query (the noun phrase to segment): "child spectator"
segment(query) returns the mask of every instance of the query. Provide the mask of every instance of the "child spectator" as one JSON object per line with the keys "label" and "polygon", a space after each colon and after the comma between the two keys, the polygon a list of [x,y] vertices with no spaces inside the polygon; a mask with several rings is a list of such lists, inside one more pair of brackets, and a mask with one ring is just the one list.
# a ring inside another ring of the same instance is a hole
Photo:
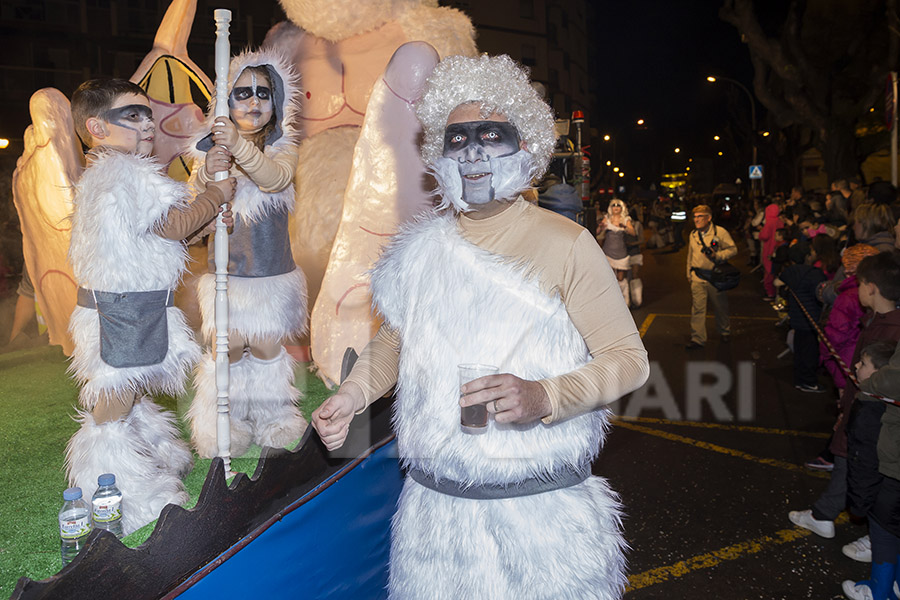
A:
{"label": "child spectator", "polygon": [[762,245],[761,259],[764,271],[764,283],[765,295],[767,300],[774,300],[776,289],[775,291],[774,282],[775,277],[772,272],[772,263],[771,259],[777,243],[775,232],[784,226],[779,217],[780,211],[778,204],[773,202],[765,208],[765,221],[758,237]]}
{"label": "child spectator", "polygon": [[[880,253],[863,259],[857,268],[858,294],[861,305],[873,312],[866,320],[854,350],[853,363],[859,361],[861,349],[873,342],[881,340],[900,341],[900,312],[897,308],[897,303],[900,298],[900,256],[896,253]],[[839,404],[840,414],[835,427],[830,449],[835,457],[829,485],[815,502],[811,510],[791,511],[788,516],[794,524],[806,528],[823,537],[834,538],[834,520],[845,508],[847,500],[847,425],[856,390],[854,386],[849,385],[844,388]]]}
{"label": "child spectator", "polygon": [[[838,288],[838,295],[828,316],[823,331],[833,347],[846,365],[850,365],[861,327],[860,321],[865,312],[859,300],[856,273],[858,265],[865,257],[877,254],[879,250],[866,244],[857,244],[845,250],[841,258],[841,263],[847,276]],[[822,341],[820,348],[822,363],[832,378],[840,396],[847,384],[843,370]]]}
{"label": "child spectator", "polygon": [[826,279],[822,270],[813,266],[817,256],[805,241],[800,241],[791,246],[788,252],[792,264],[783,269],[778,278],[789,290],[787,296],[790,325],[794,332],[793,355],[794,374],[794,387],[803,392],[824,392],[825,388],[818,383],[816,373],[819,361],[819,350],[815,327],[821,315],[822,305],[816,298],[815,292],[818,284]]}
{"label": "child spectator", "polygon": [[[874,495],[874,502],[866,505],[870,532],[870,559],[872,563],[870,579],[858,582],[847,580],[842,583],[842,589],[849,599],[883,599],[894,598],[892,592],[898,579],[897,562],[900,551],[900,446],[900,407],[868,395],[873,394],[895,399],[900,398],[900,345],[881,342],[868,347],[861,353],[861,361],[857,365],[857,377],[860,383],[860,391],[857,395],[861,405],[871,405],[879,408],[871,414],[882,413],[879,423],[873,422],[868,425],[869,433],[874,435],[867,447],[868,455],[863,458],[876,468],[875,476],[879,479]],[[858,509],[851,494],[851,511],[855,513]]]}
{"label": "child spectator", "polygon": [[168,179],[162,166],[151,156],[155,127],[148,98],[138,85],[119,79],[85,81],[73,94],[71,105],[76,131],[88,148],[87,167],[76,187],[69,256],[78,286],[78,303],[69,322],[74,343],[71,370],[80,384],[78,420],[81,426],[68,443],[66,461],[70,485],[77,486],[90,498],[102,473],[114,473],[123,495],[123,528],[126,535],[155,518],[167,503],[183,504],[188,498],[181,479],[191,468],[193,456],[180,438],[172,417],[143,394],[158,391],[174,394],[183,391],[184,378],[200,353],[181,311],[173,305],[174,290],[185,268],[186,250],[182,240],[206,226],[233,195],[235,179],[219,182],[190,204],[187,185]]}
{"label": "child spectator", "polygon": [[841,265],[841,259],[836,242],[833,238],[827,235],[818,235],[810,238],[810,243],[815,254],[815,261],[812,266],[820,268],[828,279],[831,279]]}

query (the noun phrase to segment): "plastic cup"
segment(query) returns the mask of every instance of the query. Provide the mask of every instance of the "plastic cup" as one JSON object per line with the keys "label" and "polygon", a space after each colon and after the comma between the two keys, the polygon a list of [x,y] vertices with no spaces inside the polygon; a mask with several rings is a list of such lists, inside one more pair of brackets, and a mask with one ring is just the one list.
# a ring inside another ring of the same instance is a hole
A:
{"label": "plastic cup", "polygon": [[[488,419],[488,412],[485,404],[478,404],[461,408],[460,423],[463,428],[471,428],[478,429],[486,427]],[[485,376],[497,374],[499,370],[497,366],[482,364],[460,364],[458,367],[460,388],[465,384],[474,380]],[[460,395],[463,395],[460,390]]]}

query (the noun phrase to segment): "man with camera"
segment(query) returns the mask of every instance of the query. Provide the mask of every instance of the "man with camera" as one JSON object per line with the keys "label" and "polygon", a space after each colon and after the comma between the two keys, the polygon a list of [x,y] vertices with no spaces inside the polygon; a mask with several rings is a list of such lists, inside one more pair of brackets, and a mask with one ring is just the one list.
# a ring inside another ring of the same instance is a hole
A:
{"label": "man with camera", "polygon": [[717,289],[713,284],[699,276],[697,270],[710,271],[719,263],[729,260],[737,254],[737,249],[728,231],[713,224],[711,210],[708,205],[698,205],[693,210],[693,218],[695,229],[689,236],[686,265],[687,269],[687,278],[691,285],[692,304],[691,317],[691,339],[685,348],[690,350],[702,348],[707,341],[706,322],[707,300],[711,301],[715,315],[721,341],[727,343],[730,339],[730,325],[726,292]]}

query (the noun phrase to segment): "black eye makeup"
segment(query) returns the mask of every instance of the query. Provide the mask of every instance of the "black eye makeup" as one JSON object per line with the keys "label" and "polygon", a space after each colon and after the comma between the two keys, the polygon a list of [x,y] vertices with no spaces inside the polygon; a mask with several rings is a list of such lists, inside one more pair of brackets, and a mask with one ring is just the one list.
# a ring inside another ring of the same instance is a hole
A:
{"label": "black eye makeup", "polygon": [[519,136],[517,130],[511,123],[492,121],[474,121],[448,125],[445,132],[444,141],[444,151],[454,151],[464,147],[471,143],[487,146],[500,145],[517,147],[519,143]]}
{"label": "black eye makeup", "polygon": [[126,122],[133,123],[138,123],[145,119],[153,120],[152,110],[147,106],[139,104],[133,104],[115,108],[111,108],[104,113],[101,118],[110,123]]}
{"label": "black eye makeup", "polygon": [[[253,88],[249,87],[235,87],[233,90],[231,95],[233,100],[238,101],[245,101],[254,96]],[[261,101],[269,100],[271,97],[271,91],[269,87],[263,86],[257,86],[255,96]]]}

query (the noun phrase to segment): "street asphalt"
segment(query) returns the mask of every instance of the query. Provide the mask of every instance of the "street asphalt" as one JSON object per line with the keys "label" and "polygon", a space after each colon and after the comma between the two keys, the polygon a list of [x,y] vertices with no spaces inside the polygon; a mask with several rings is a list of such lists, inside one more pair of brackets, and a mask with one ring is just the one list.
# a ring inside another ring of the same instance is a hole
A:
{"label": "street asphalt", "polygon": [[[616,416],[604,449],[594,465],[594,473],[608,478],[621,497],[626,513],[624,526],[629,546],[629,589],[625,597],[631,600],[709,598],[782,600],[843,598],[841,581],[867,579],[870,565],[845,558],[840,547],[867,533],[865,524],[853,524],[842,514],[832,540],[791,525],[787,512],[808,509],[828,482],[828,475],[802,466],[824,447],[834,420],[836,393],[804,393],[792,387],[792,354],[785,352],[787,328],[779,327],[777,312],[763,299],[760,270],[750,274],[745,251],[731,262],[744,271],[740,286],[729,293],[732,333],[730,343],[720,340],[710,311],[707,321],[710,339],[703,349],[685,350],[689,337],[690,292],[685,273],[686,250],[645,249],[644,304],[632,312],[651,359],[651,380],[642,388],[610,406]],[[831,382],[824,373],[819,379],[831,389]]]}

